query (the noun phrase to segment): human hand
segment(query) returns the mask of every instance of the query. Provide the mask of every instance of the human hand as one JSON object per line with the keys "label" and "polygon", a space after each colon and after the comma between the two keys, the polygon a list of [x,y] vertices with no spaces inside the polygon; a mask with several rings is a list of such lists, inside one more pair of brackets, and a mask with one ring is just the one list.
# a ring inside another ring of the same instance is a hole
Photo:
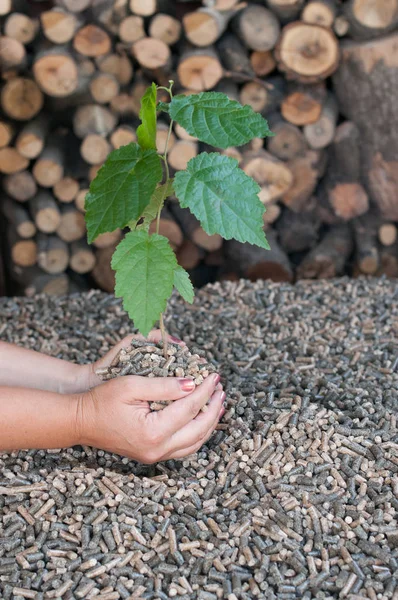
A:
{"label": "human hand", "polygon": [[[146,464],[150,464],[172,458],[180,458],[196,452],[208,440],[225,411],[223,404],[226,396],[219,383],[219,375],[212,374],[197,388],[192,380],[173,378],[148,378],[137,376],[124,376],[99,385],[77,397],[76,412],[76,435],[80,443],[120,454]],[[174,401],[161,411],[151,412],[149,403],[164,400]],[[201,408],[210,400],[206,412],[201,412]]]}

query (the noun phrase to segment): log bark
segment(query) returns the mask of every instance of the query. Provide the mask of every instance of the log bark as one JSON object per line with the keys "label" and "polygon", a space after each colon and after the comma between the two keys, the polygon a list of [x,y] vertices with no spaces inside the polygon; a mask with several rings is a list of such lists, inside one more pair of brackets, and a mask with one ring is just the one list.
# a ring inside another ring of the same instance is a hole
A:
{"label": "log bark", "polygon": [[32,221],[27,210],[18,203],[8,198],[3,198],[2,203],[2,209],[5,216],[11,224],[20,238],[27,239],[34,237],[36,230],[36,226]]}
{"label": "log bark", "polygon": [[37,158],[43,150],[48,130],[48,118],[41,116],[36,119],[26,124],[18,134],[15,144],[16,148],[21,155],[29,159]]}
{"label": "log bark", "polygon": [[299,213],[295,213],[289,210],[285,210],[278,222],[276,228],[278,232],[280,244],[287,253],[291,253],[302,252],[310,249],[314,247],[318,240],[321,223],[319,218],[314,210]]}
{"label": "log bark", "polygon": [[283,194],[282,201],[288,208],[294,212],[299,212],[304,211],[308,207],[319,180],[322,176],[326,165],[326,158],[325,154],[319,151],[309,150],[302,156],[298,156],[286,163],[292,175],[292,182],[290,188]]}
{"label": "log bark", "polygon": [[79,191],[79,182],[75,179],[69,176],[63,178],[54,185],[53,191],[55,196],[60,202],[67,203],[73,202],[77,195]]}
{"label": "log bark", "polygon": [[234,18],[232,22],[232,27],[238,36],[243,42],[247,48],[259,51],[265,51],[272,50],[275,46],[278,40],[280,33],[280,24],[274,13],[260,5],[249,4],[246,8],[238,13]]}
{"label": "log bark", "polygon": [[264,150],[257,152],[249,152],[245,154],[241,168],[260,185],[261,189],[259,196],[261,201],[265,204],[271,203],[280,198],[288,191],[293,182],[293,176],[288,166],[284,163]]}
{"label": "log bark", "polygon": [[73,40],[73,48],[79,53],[90,58],[94,58],[106,55],[111,51],[111,40],[109,35],[101,28],[92,24],[88,24],[77,31]]}
{"label": "log bark", "polygon": [[73,130],[77,137],[83,138],[90,134],[96,134],[106,136],[110,134],[115,129],[117,122],[116,116],[108,109],[97,104],[90,104],[79,107],[76,111],[73,118]]}
{"label": "log bark", "polygon": [[60,221],[56,231],[57,235],[64,241],[70,243],[82,239],[85,235],[86,231],[84,215],[79,211],[73,208],[73,206],[65,205],[62,210]]}
{"label": "log bark", "polygon": [[26,121],[31,119],[39,113],[43,106],[44,101],[42,92],[34,81],[30,79],[21,77],[17,77],[7,81],[2,90],[1,95],[1,105],[4,112],[7,116],[18,121]]}
{"label": "log bark", "polygon": [[54,233],[60,225],[61,220],[61,216],[59,208],[52,195],[48,192],[42,189],[35,197],[30,200],[29,204],[31,213],[37,228],[40,232],[47,233]]}
{"label": "log bark", "polygon": [[234,73],[243,74],[252,77],[256,76],[253,68],[246,48],[239,39],[238,37],[231,33],[227,33],[221,38],[217,44],[217,50],[226,69]]}
{"label": "log bark", "polygon": [[322,108],[321,114],[319,118],[316,122],[304,126],[304,135],[310,147],[314,149],[319,149],[327,147],[332,142],[335,132],[338,114],[338,106],[335,97],[331,94],[329,94]]}
{"label": "log bark", "polygon": [[25,202],[35,196],[37,192],[37,185],[30,171],[21,171],[21,172],[9,175],[3,178],[3,188],[10,197],[20,202]]}
{"label": "log bark", "polygon": [[243,244],[233,240],[226,242],[225,247],[225,252],[227,263],[227,269],[252,281],[260,279],[276,281],[280,282],[293,280],[293,275],[290,263],[286,254],[278,244],[275,232],[271,231],[267,231],[267,236],[272,250],[268,250],[249,244]]}
{"label": "log bark", "polygon": [[177,43],[181,36],[182,28],[180,21],[174,17],[166,14],[158,13],[151,20],[149,27],[149,36],[153,38],[158,39],[171,46]]}
{"label": "log bark", "polygon": [[94,102],[101,104],[108,104],[113,98],[119,94],[120,89],[120,85],[118,81],[115,76],[110,74],[104,73],[98,73],[90,82],[89,86],[90,92]]}
{"label": "log bark", "polygon": [[332,0],[311,0],[303,9],[301,15],[301,19],[305,22],[322,26],[332,28],[333,26],[337,11],[336,3]]}
{"label": "log bark", "polygon": [[[395,91],[398,87],[398,32],[378,40],[374,40],[362,43],[352,42],[343,42],[341,63],[333,81],[341,112],[356,124],[360,133],[361,177],[369,196],[387,220],[398,221],[398,142],[395,125],[398,121],[398,104],[395,100]],[[378,111],[372,108],[378,106]],[[372,118],[368,119],[371,112]]]}
{"label": "log bark", "polygon": [[186,50],[181,54],[177,70],[179,81],[182,87],[195,92],[207,91],[216,86],[223,76],[223,69],[218,56],[214,49],[210,47],[205,49],[192,49]]}
{"label": "log bark", "polygon": [[96,258],[94,253],[84,240],[80,240],[72,243],[71,246],[71,254],[69,264],[71,269],[75,272],[80,274],[84,274],[88,273],[92,271],[94,267],[96,262]]}
{"label": "log bark", "polygon": [[57,0],[58,4],[59,4],[64,7],[70,12],[75,13],[80,13],[86,10],[90,5],[92,1],[93,0]]}
{"label": "log bark", "polygon": [[72,40],[79,25],[78,20],[75,15],[59,8],[54,8],[54,9],[42,12],[40,16],[41,22],[41,28],[44,35],[48,40],[56,44],[66,44]]}
{"label": "log bark", "polygon": [[49,140],[44,149],[36,161],[32,171],[34,178],[40,186],[47,188],[52,187],[62,179],[64,174],[64,164],[65,158],[62,146],[62,142],[60,138],[54,138]]}
{"label": "log bark", "polygon": [[244,7],[246,3],[242,3],[231,10],[225,10],[221,11],[211,8],[200,8],[195,11],[187,13],[183,18],[183,24],[185,35],[189,42],[198,47],[204,47],[212,45],[219,39],[226,29],[231,18]]}
{"label": "log bark", "polygon": [[20,172],[24,170],[28,167],[29,163],[28,159],[20,155],[18,151],[14,147],[8,146],[0,149],[0,172],[7,175]]}
{"label": "log bark", "polygon": [[64,50],[60,47],[55,46],[54,48],[44,51],[37,56],[33,64],[33,74],[37,83],[44,92],[51,97],[62,98],[70,96],[78,89],[79,83],[79,76],[78,67],[76,62],[68,50]]}
{"label": "log bark", "polygon": [[349,0],[344,6],[344,13],[350,25],[350,35],[356,39],[371,39],[389,32],[393,30],[398,24],[398,4],[397,0]]}
{"label": "log bark", "polygon": [[336,70],[339,60],[339,49],[337,40],[333,32],[327,28],[299,21],[285,25],[275,51],[275,56],[279,69],[286,73],[287,79],[294,79],[306,83],[315,83],[326,78]]}
{"label": "log bark", "polygon": [[2,148],[8,146],[11,142],[14,135],[14,130],[13,126],[9,123],[5,121],[1,120],[0,123],[0,148]]}
{"label": "log bark", "polygon": [[269,121],[270,129],[276,135],[267,139],[267,148],[270,153],[282,160],[290,160],[305,153],[308,148],[308,146],[302,131],[294,125],[285,121],[278,116],[274,117],[270,117]]}
{"label": "log bark", "polygon": [[289,86],[288,92],[281,104],[281,112],[283,117],[292,124],[299,126],[307,125],[317,122],[321,116],[322,108],[326,98],[326,88],[324,82],[318,84],[310,85],[297,84],[295,83]]}
{"label": "log bark", "polygon": [[264,77],[271,73],[275,70],[276,66],[276,62],[273,56],[273,52],[269,50],[265,51],[260,51],[256,50],[251,53],[250,59],[250,63],[252,68],[254,72],[257,77]]}
{"label": "log bark", "polygon": [[369,213],[363,217],[356,219],[354,223],[355,247],[355,264],[357,268],[361,273],[369,275],[374,275],[377,271],[379,267],[379,252],[377,235],[378,231],[377,225],[377,221],[371,213]]}
{"label": "log bark", "polygon": [[4,36],[0,36],[0,68],[3,73],[8,70],[14,69],[19,70],[23,69],[26,64],[26,53],[25,46],[18,40],[10,37]]}
{"label": "log bark", "polygon": [[115,246],[99,249],[96,253],[96,263],[91,275],[99,287],[103,290],[109,293],[113,293],[115,286],[115,274],[111,267],[111,260],[115,250]]}
{"label": "log bark", "polygon": [[301,10],[306,0],[266,0],[267,5],[278,17],[282,22],[286,22],[295,19],[299,16]]}
{"label": "log bark", "polygon": [[343,274],[347,263],[353,250],[353,243],[351,231],[348,225],[342,225],[331,228],[321,241],[304,259],[297,269],[297,275],[298,279],[310,279],[333,278]]}
{"label": "log bark", "polygon": [[177,171],[186,169],[188,162],[193,158],[197,156],[198,152],[198,143],[194,141],[182,140],[178,140],[169,151],[168,156],[169,165],[175,170]]}
{"label": "log bark", "polygon": [[55,235],[51,235],[39,234],[37,237],[38,263],[39,267],[45,272],[49,274],[59,274],[64,272],[68,266],[69,258],[69,250],[67,244]]}
{"label": "log bark", "polygon": [[100,135],[96,134],[89,134],[84,138],[80,148],[81,155],[87,163],[91,165],[95,165],[102,164],[106,159],[111,149],[109,142],[105,138]]}
{"label": "log bark", "polygon": [[144,24],[144,19],[139,16],[130,15],[123,19],[120,24],[118,33],[119,37],[124,43],[128,44],[132,44],[146,36]]}

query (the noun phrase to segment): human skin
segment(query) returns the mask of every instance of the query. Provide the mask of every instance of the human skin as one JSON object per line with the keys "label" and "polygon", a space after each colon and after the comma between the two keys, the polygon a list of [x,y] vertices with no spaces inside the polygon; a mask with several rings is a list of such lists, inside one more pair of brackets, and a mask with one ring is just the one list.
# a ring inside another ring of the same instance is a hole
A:
{"label": "human skin", "polygon": [[[90,365],[78,365],[5,343],[0,342],[0,450],[61,448],[81,444],[88,445],[118,453],[147,464],[170,458],[181,458],[197,451],[211,435],[224,412],[225,395],[220,384],[218,375],[212,375],[200,386],[196,387],[191,380],[174,378],[148,378],[136,376],[121,377],[103,384],[95,373],[96,369],[108,365],[120,349],[129,344],[133,336],[129,336],[116,345],[105,357]],[[152,412],[148,403],[160,400],[172,400],[171,404],[161,411]],[[160,332],[154,331],[148,337],[153,341],[159,341]],[[205,413],[200,410],[210,400],[208,408]]]}

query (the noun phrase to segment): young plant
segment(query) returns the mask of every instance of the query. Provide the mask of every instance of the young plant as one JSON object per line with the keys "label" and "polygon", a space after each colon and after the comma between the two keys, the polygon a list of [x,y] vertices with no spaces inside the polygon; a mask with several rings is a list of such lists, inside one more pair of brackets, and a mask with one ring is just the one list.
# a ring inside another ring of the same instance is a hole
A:
{"label": "young plant", "polygon": [[[263,230],[264,207],[258,197],[259,185],[239,168],[236,159],[214,152],[200,154],[189,161],[186,170],[177,172],[171,179],[168,162],[168,142],[175,121],[190,134],[207,144],[224,149],[230,146],[240,146],[254,138],[272,135],[264,118],[249,107],[230,100],[223,93],[205,92],[195,95],[172,95],[172,80],[169,88],[159,87],[152,83],[142,98],[140,114],[141,124],[137,130],[137,142],[112,151],[92,182],[85,201],[88,242],[93,242],[99,234],[126,227],[130,229],[116,249],[112,259],[112,267],[116,273],[115,295],[122,298],[124,307],[140,332],[146,336],[159,319],[165,348],[166,342],[163,314],[174,286],[187,302],[193,303],[194,291],[188,273],[179,265],[167,239],[159,234],[159,221],[162,208],[167,198],[174,193],[183,208],[188,208],[197,218],[208,235],[217,233],[227,240],[232,238],[270,249]],[[163,156],[156,152],[157,112],[166,112],[170,119],[169,133]],[[171,98],[169,103],[157,102],[157,89],[166,90]],[[149,235],[149,227],[155,219],[157,223],[156,234]]]}

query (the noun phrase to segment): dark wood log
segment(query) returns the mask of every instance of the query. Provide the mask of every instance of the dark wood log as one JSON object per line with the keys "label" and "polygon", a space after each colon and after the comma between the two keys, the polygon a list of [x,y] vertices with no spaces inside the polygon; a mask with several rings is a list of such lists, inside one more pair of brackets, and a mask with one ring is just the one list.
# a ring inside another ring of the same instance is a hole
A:
{"label": "dark wood log", "polygon": [[28,239],[34,237],[36,230],[35,224],[33,223],[27,210],[18,203],[8,198],[2,198],[2,209],[4,214],[16,231],[19,237],[23,239]]}
{"label": "dark wood log", "polygon": [[355,268],[361,273],[369,275],[374,275],[377,271],[379,267],[378,225],[378,219],[370,212],[362,217],[355,219],[353,223],[355,242]]}
{"label": "dark wood log", "polygon": [[227,271],[235,272],[239,275],[254,281],[260,279],[278,281],[293,281],[293,275],[290,263],[286,254],[278,244],[275,232],[271,231],[267,231],[267,236],[272,250],[268,250],[249,244],[245,244],[232,240],[225,243],[225,252],[227,264]]}
{"label": "dark wood log", "polygon": [[351,230],[348,225],[342,225],[331,228],[321,241],[304,259],[297,269],[297,275],[298,279],[311,279],[332,278],[341,275],[345,272],[346,265],[353,251],[353,242]]}
{"label": "dark wood log", "polygon": [[288,253],[301,252],[313,248],[318,240],[321,222],[317,213],[313,210],[299,213],[295,213],[289,210],[285,210],[277,223],[276,227],[279,237],[279,241],[283,249]]}
{"label": "dark wood log", "polygon": [[21,171],[21,172],[9,175],[3,178],[2,182],[4,191],[12,198],[20,202],[25,202],[36,195],[37,191],[37,185],[30,171]]}
{"label": "dark wood log", "polygon": [[[333,81],[341,112],[358,126],[360,134],[360,151],[362,171],[362,180],[373,203],[378,206],[383,216],[388,220],[398,221],[398,140],[394,124],[398,122],[398,104],[395,100],[393,90],[398,89],[398,32],[381,39],[362,43],[352,42],[343,42],[341,63]],[[367,118],[370,110],[372,114],[372,119]],[[376,106],[381,110],[372,110]]]}
{"label": "dark wood log", "polygon": [[278,17],[282,22],[290,21],[298,17],[303,6],[306,0],[266,0],[267,5]]}
{"label": "dark wood log", "polygon": [[217,48],[222,62],[226,69],[235,73],[243,74],[254,78],[255,73],[250,61],[247,49],[241,42],[238,37],[231,33],[227,33],[217,42]]}
{"label": "dark wood log", "polygon": [[109,247],[97,250],[96,255],[96,263],[91,275],[98,286],[103,290],[109,293],[113,293],[115,286],[115,274],[111,267],[111,260],[115,250],[115,246]]}
{"label": "dark wood log", "polygon": [[270,50],[274,48],[278,40],[280,32],[280,24],[275,14],[261,5],[249,4],[246,8],[239,12],[234,18],[232,22],[232,28],[247,47],[253,50],[262,51]]}
{"label": "dark wood log", "polygon": [[198,266],[204,255],[204,251],[191,241],[192,240],[185,240],[177,251],[176,256],[177,256],[177,260],[180,266],[187,270],[191,270]]}
{"label": "dark wood log", "polygon": [[290,160],[300,155],[304,155],[308,149],[308,145],[302,132],[299,128],[292,124],[285,121],[278,115],[274,115],[269,118],[269,125],[271,130],[274,134],[274,136],[267,139],[267,148],[270,153],[282,160]]}

